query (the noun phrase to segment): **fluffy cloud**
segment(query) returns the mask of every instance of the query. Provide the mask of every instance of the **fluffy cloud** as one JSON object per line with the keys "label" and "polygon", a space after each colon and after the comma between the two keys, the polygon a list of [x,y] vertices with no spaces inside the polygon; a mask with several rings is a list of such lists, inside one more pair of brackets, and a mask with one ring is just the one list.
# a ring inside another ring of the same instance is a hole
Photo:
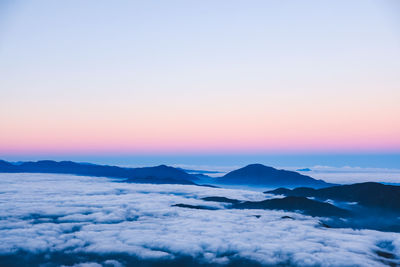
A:
{"label": "fluffy cloud", "polygon": [[[23,253],[39,262],[52,262],[61,266],[55,255],[61,254],[70,260],[63,265],[70,266],[122,266],[133,261],[137,263],[148,261],[154,262],[161,261],[171,262],[186,259],[192,259],[199,264],[228,264],[233,262],[248,261],[268,265],[281,264],[303,266],[379,266],[387,263],[400,264],[400,234],[367,230],[337,229],[320,227],[319,219],[288,212],[260,210],[241,210],[225,209],[226,204],[201,201],[202,196],[220,196],[244,200],[263,200],[266,196],[261,192],[182,185],[161,185],[121,183],[112,179],[61,175],[37,174],[0,174],[0,260],[6,261]],[[217,210],[195,210],[171,206],[178,203],[197,205],[206,205],[220,208]],[[295,220],[280,218],[283,216],[292,216]]]}
{"label": "fluffy cloud", "polygon": [[[328,182],[337,183],[349,184],[350,183],[356,183],[373,181],[377,182],[396,183],[400,183],[400,169],[376,168],[371,168],[351,167],[347,166],[341,167],[319,166],[311,167],[311,171],[303,172],[299,172],[317,179],[322,179]],[[289,169],[296,170],[296,168],[287,168]]]}

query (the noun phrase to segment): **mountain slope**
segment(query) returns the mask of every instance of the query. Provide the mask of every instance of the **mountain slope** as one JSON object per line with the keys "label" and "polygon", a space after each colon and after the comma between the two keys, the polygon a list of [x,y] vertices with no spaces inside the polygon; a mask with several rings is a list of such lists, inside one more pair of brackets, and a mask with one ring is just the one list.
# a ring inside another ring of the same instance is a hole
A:
{"label": "mountain slope", "polygon": [[252,164],[237,170],[235,170],[217,179],[217,183],[226,184],[260,185],[261,186],[288,186],[292,187],[303,186],[308,186],[318,188],[326,187],[334,185],[325,182],[322,180],[317,180],[311,177],[297,173],[298,172],[284,170],[280,170],[260,164]]}
{"label": "mountain slope", "polygon": [[48,173],[71,174],[89,176],[97,176],[117,178],[124,178],[130,182],[153,183],[193,184],[196,184],[192,181],[197,178],[179,169],[163,165],[154,167],[134,168],[125,168],[113,166],[79,163],[68,161],[63,161],[59,162],[48,160],[41,160],[43,161],[31,162],[25,162],[15,165],[5,161],[0,161],[0,172],[27,173]]}
{"label": "mountain slope", "polygon": [[386,185],[373,182],[368,182],[364,183],[360,183],[348,185],[335,186],[321,189],[305,188],[296,188],[292,190],[284,188],[280,188],[275,190],[265,192],[265,193],[280,194],[287,196],[291,196],[314,197],[323,200],[331,199],[332,200],[348,202],[356,202],[361,205],[368,207],[370,207],[392,211],[400,212],[400,186]]}
{"label": "mountain slope", "polygon": [[6,161],[2,160],[0,160],[0,172],[15,172],[16,169],[16,165],[14,165]]}
{"label": "mountain slope", "polygon": [[239,209],[273,209],[289,211],[299,211],[304,214],[313,216],[330,217],[332,216],[337,217],[346,217],[350,215],[349,211],[342,209],[328,203],[324,203],[308,199],[305,197],[299,197],[291,196],[289,197],[272,199],[256,202],[249,201],[241,203],[235,204],[231,207]]}

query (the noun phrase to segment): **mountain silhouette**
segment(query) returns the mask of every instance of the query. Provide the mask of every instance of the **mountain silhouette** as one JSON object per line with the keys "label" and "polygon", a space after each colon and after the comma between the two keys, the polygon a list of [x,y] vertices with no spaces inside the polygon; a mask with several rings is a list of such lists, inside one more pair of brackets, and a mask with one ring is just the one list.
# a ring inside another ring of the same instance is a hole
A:
{"label": "mountain silhouette", "polygon": [[239,169],[230,172],[223,176],[224,177],[217,178],[217,183],[225,184],[238,185],[255,185],[275,187],[284,186],[293,187],[304,186],[308,186],[316,188],[328,187],[334,185],[334,184],[327,183],[322,180],[318,180],[308,176],[292,171],[280,170],[260,164],[251,164]]}
{"label": "mountain silhouette", "polygon": [[219,202],[226,203],[235,204],[240,202],[239,200],[227,198],[225,197],[212,196],[210,197],[206,197],[202,198],[202,200],[207,201],[215,202]]}
{"label": "mountain silhouette", "polygon": [[299,210],[302,214],[321,217],[347,217],[351,214],[348,210],[342,209],[330,204],[308,199],[309,198],[304,197],[292,196],[283,198],[269,199],[255,202],[251,201],[247,201],[242,203],[233,204],[232,208],[241,209],[265,209],[282,210],[295,212]]}
{"label": "mountain silhouette", "polygon": [[308,188],[304,187],[296,188],[292,190],[284,188],[279,188],[275,190],[264,192],[267,193],[289,196],[314,197],[317,199],[324,200],[330,199],[338,201],[349,202],[356,202],[360,205],[367,207],[387,210],[390,211],[400,212],[400,186],[386,185],[374,182],[367,182],[365,183],[360,183],[348,185],[342,185],[319,189]]}
{"label": "mountain silhouette", "polygon": [[172,207],[188,208],[190,209],[207,210],[216,210],[217,208],[210,207],[206,206],[196,205],[192,205],[179,203],[177,204],[172,205]]}
{"label": "mountain silhouette", "polygon": [[313,171],[309,168],[304,168],[300,169],[295,170],[297,171],[308,172]]}
{"label": "mountain silhouette", "polygon": [[[303,197],[292,196],[281,198],[269,199],[261,201],[242,201],[221,197],[213,196],[215,197],[206,197],[201,199],[206,201],[230,203],[232,205],[226,208],[241,209],[257,209],[280,210],[295,212],[299,212],[306,215],[322,217],[348,217],[352,214],[350,211],[337,207],[331,204],[313,200]],[[192,205],[179,203],[172,206],[195,209],[203,209],[214,210],[217,208],[201,205]]]}
{"label": "mountain silhouette", "polygon": [[114,166],[90,164],[86,163],[78,163],[70,161],[64,161],[58,162],[49,160],[45,160],[34,162],[24,162],[16,164],[0,160],[0,172],[25,173],[47,173],[70,174],[88,176],[94,176],[116,178],[123,178],[129,182],[152,183],[192,184],[195,184],[196,177],[187,173],[180,169],[164,165],[152,167],[134,168],[126,168]]}

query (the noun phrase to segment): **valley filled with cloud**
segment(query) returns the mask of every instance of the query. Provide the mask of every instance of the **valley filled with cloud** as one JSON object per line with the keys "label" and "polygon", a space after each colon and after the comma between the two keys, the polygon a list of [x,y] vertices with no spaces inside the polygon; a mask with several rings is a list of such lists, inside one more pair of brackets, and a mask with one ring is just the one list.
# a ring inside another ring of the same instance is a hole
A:
{"label": "valley filled with cloud", "polygon": [[[204,197],[217,196],[246,201],[260,201],[274,196],[250,190],[228,189],[188,185],[161,185],[126,183],[116,179],[54,174],[0,174],[0,266],[111,266],[204,265],[246,265],[341,266],[383,266],[400,264],[400,233],[344,228],[330,228],[321,223],[322,218],[306,216],[298,213],[270,210],[248,209],[230,209],[228,203],[204,201]],[[206,206],[211,209],[192,209],[173,205],[180,204]]]}

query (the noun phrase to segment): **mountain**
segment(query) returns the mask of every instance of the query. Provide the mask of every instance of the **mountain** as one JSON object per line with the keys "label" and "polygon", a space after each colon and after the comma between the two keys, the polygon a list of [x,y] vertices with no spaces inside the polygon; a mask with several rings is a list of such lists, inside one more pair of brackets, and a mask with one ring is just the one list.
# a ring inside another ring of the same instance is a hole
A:
{"label": "mountain", "polygon": [[23,162],[18,164],[14,164],[1,160],[0,161],[0,172],[7,173],[48,173],[69,174],[89,176],[96,176],[116,178],[123,178],[129,182],[152,183],[192,184],[195,184],[196,177],[185,172],[179,169],[163,165],[153,167],[133,168],[126,168],[114,166],[100,165],[84,163],[79,163],[68,161],[64,161],[58,162],[49,160],[45,160],[34,162]]}
{"label": "mountain", "polygon": [[238,184],[247,185],[254,185],[274,187],[285,186],[293,187],[304,186],[308,186],[318,188],[326,187],[334,185],[334,184],[327,183],[322,180],[318,180],[308,176],[292,171],[280,170],[260,164],[252,164],[237,170],[228,173],[222,177],[216,179],[218,183],[223,184],[240,185]]}
{"label": "mountain", "polygon": [[269,199],[262,201],[255,202],[247,201],[242,203],[234,204],[231,208],[242,209],[269,209],[290,211],[294,212],[299,211],[304,214],[313,216],[324,217],[347,217],[351,214],[349,211],[342,209],[328,203],[318,202],[320,201],[311,200],[305,197],[290,196],[283,198]]}
{"label": "mountain", "polygon": [[302,169],[298,169],[295,171],[308,172],[313,171],[309,168],[304,168]]}
{"label": "mountain", "polygon": [[[353,214],[348,210],[337,207],[331,204],[309,199],[305,197],[292,196],[281,198],[269,199],[261,201],[243,201],[215,196],[213,197],[206,197],[201,199],[205,201],[219,202],[232,204],[226,208],[241,209],[258,209],[281,210],[295,212],[299,212],[306,215],[322,217],[349,217]],[[217,208],[201,205],[196,205],[182,204],[183,203],[172,205],[174,206],[186,208],[215,210]]]}
{"label": "mountain", "polygon": [[0,160],[0,172],[14,172],[15,168],[15,165],[6,161],[2,160]]}
{"label": "mountain", "polygon": [[197,205],[192,205],[179,203],[177,204],[171,205],[174,207],[187,208],[191,209],[208,210],[217,210],[217,208],[205,206]]}
{"label": "mountain", "polygon": [[305,188],[296,188],[292,190],[284,188],[279,188],[275,190],[264,192],[266,193],[283,195],[288,196],[313,197],[322,200],[329,200],[327,199],[346,202],[356,202],[360,205],[367,207],[396,212],[400,212],[400,186],[388,185],[372,182],[367,182],[365,183],[360,183],[349,185],[343,185],[330,187],[321,189]]}
{"label": "mountain", "polygon": [[201,199],[205,201],[218,202],[234,204],[239,203],[241,202],[239,200],[227,198],[225,197],[212,196],[210,197],[205,197]]}

